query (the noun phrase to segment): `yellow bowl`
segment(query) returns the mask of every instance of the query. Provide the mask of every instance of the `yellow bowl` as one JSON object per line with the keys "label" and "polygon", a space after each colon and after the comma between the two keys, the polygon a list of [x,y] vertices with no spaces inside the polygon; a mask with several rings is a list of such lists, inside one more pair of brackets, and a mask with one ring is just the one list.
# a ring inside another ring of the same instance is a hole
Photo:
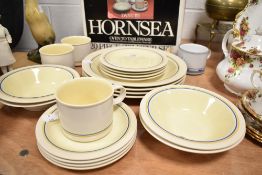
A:
{"label": "yellow bowl", "polygon": [[16,69],[8,73],[3,75],[0,79],[0,85],[1,89],[0,94],[0,99],[4,100],[8,102],[17,103],[36,103],[55,99],[54,98],[54,92],[57,87],[58,86],[65,81],[79,77],[79,74],[74,70],[70,68],[64,66],[54,65],[39,65],[35,66],[30,66]]}
{"label": "yellow bowl", "polygon": [[238,142],[242,138],[245,133],[245,121],[240,111],[230,102],[221,96],[213,92],[201,88],[190,86],[180,86],[172,85],[158,88],[148,93],[143,99],[140,105],[140,115],[144,123],[155,133],[156,133],[166,140],[172,142],[177,145],[194,149],[205,150],[222,149]]}

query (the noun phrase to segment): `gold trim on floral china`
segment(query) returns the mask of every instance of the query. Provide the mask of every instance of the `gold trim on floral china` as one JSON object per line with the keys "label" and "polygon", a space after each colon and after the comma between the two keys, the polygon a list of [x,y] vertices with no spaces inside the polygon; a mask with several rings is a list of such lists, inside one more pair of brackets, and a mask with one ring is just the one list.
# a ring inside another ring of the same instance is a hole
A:
{"label": "gold trim on floral china", "polygon": [[246,91],[243,95],[241,99],[241,102],[246,111],[250,114],[250,116],[261,124],[262,124],[262,116],[257,114],[250,106],[250,102],[249,104],[250,99],[253,99],[259,91],[257,90],[248,90],[250,91]]}

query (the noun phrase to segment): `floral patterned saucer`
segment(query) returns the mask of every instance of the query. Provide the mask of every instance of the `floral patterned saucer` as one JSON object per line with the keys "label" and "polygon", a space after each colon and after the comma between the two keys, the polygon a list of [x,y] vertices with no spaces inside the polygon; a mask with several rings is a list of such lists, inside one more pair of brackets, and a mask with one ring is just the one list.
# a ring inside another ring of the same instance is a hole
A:
{"label": "floral patterned saucer", "polygon": [[246,55],[255,56],[261,57],[262,55],[262,36],[258,35],[253,35],[245,38],[245,40],[241,41],[234,41],[232,44],[232,49],[236,50],[237,51]]}
{"label": "floral patterned saucer", "polygon": [[250,115],[253,118],[262,124],[262,93],[258,90],[249,90],[244,93],[241,100],[242,102],[242,104],[245,109]]}

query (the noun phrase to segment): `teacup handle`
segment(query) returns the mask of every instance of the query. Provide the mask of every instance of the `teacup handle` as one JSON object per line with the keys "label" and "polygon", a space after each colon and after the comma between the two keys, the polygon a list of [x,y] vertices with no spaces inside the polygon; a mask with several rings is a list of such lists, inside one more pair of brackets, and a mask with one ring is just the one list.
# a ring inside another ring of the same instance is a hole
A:
{"label": "teacup handle", "polygon": [[254,88],[258,89],[258,90],[262,91],[262,89],[261,89],[255,84],[254,79],[255,74],[259,74],[261,80],[262,82],[262,71],[260,70],[253,70],[253,71],[250,78],[252,84]]}
{"label": "teacup handle", "polygon": [[115,90],[120,90],[120,94],[115,98],[113,98],[113,103],[114,105],[118,104],[123,101],[126,96],[126,90],[123,86],[115,84],[112,85],[115,92]]}
{"label": "teacup handle", "polygon": [[222,50],[225,56],[226,59],[229,55],[229,52],[227,48],[227,44],[230,34],[232,34],[233,30],[234,29],[231,29],[227,31],[223,38],[222,43]]}

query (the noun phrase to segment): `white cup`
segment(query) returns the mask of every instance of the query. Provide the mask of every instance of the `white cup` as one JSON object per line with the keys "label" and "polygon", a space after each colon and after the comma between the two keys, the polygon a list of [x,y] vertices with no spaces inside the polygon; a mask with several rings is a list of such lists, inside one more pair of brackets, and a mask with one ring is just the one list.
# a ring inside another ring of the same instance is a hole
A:
{"label": "white cup", "polygon": [[52,44],[41,47],[39,50],[42,64],[54,64],[61,65],[69,67],[74,68],[74,61],[73,52],[74,48],[73,46],[69,44],[64,44],[58,43],[56,44]]}
{"label": "white cup", "polygon": [[136,0],[135,3],[135,7],[138,9],[142,9],[147,7],[148,5],[148,1],[142,0]]}
{"label": "white cup", "polygon": [[91,38],[90,38],[86,36],[69,36],[61,39],[61,43],[64,43],[71,44],[74,48],[73,54],[74,58],[75,65],[81,65],[82,60],[90,53],[91,49]]}
{"label": "white cup", "polygon": [[190,43],[186,43],[188,44],[181,44],[179,47],[178,52],[178,56],[180,57],[186,62],[187,66],[187,74],[195,75],[202,74],[204,71],[206,66],[206,62],[209,58],[211,54],[211,51],[206,47],[202,45],[198,44]]}
{"label": "white cup", "polygon": [[[58,109],[59,113],[59,117],[63,133],[67,137],[72,140],[81,142],[85,142],[97,140],[107,135],[111,130],[113,118],[113,105],[120,103],[124,99],[126,95],[126,91],[124,87],[119,85],[113,85],[109,82],[105,80],[100,78],[89,77],[87,78],[81,78],[70,80],[66,82],[57,88],[55,95]],[[113,96],[115,90],[120,90],[119,96],[115,98]]]}

